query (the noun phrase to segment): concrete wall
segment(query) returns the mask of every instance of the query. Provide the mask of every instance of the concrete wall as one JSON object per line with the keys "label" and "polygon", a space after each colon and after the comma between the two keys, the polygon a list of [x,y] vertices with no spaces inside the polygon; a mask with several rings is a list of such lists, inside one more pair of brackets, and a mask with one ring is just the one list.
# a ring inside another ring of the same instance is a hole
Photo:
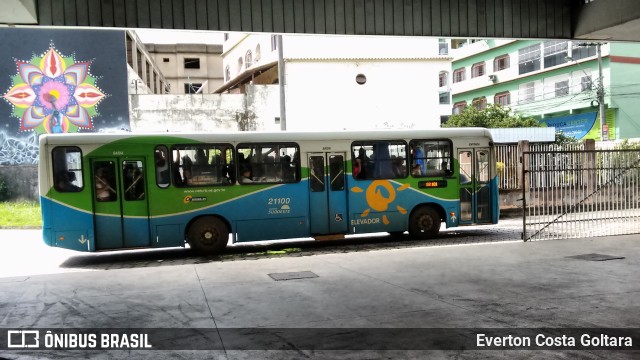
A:
{"label": "concrete wall", "polygon": [[4,179],[6,182],[10,192],[9,200],[27,200],[38,201],[39,197],[38,192],[38,176],[37,165],[17,165],[15,166],[0,166],[0,178]]}
{"label": "concrete wall", "polygon": [[193,132],[234,131],[238,130],[249,131],[280,131],[280,125],[275,123],[275,117],[279,116],[279,95],[277,86],[265,85],[247,86],[247,94],[208,94],[186,95],[130,95],[130,116],[132,132]]}

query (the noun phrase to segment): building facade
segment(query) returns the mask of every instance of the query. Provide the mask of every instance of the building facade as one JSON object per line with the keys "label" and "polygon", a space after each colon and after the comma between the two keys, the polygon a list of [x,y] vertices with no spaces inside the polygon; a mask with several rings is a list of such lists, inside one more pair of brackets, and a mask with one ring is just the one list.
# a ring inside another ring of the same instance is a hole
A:
{"label": "building facade", "polygon": [[168,93],[173,94],[190,94],[201,93],[208,94],[223,84],[222,45],[204,44],[145,44],[146,49],[166,81]]}
{"label": "building facade", "polygon": [[[232,33],[225,36],[223,47],[223,60],[225,83],[216,92],[245,93],[247,88],[256,85],[268,85],[278,88],[282,85],[285,91],[274,91],[274,118],[273,129],[280,129],[282,124],[278,123],[281,109],[285,110],[286,130],[328,130],[394,128],[438,128],[442,117],[450,115],[451,109],[448,98],[443,102],[437,88],[429,85],[435,82],[440,72],[450,69],[451,58],[445,52],[440,54],[439,39],[391,37],[282,35]],[[284,101],[279,95],[284,93]]]}
{"label": "building facade", "polygon": [[150,53],[134,31],[126,31],[125,34],[127,71],[128,83],[128,94],[165,94],[170,92],[170,85]]}
{"label": "building facade", "polygon": [[[625,138],[640,137],[640,109],[633,101],[640,93],[640,58],[636,55],[640,49],[640,44],[604,43],[600,45],[575,41],[554,40],[550,41],[482,40],[471,42],[457,40],[452,43],[451,54],[454,58],[451,72],[440,73],[439,87],[441,91],[451,91],[454,115],[469,105],[482,109],[488,104],[494,103],[512,108],[515,112],[524,116],[531,116],[542,122],[578,139],[611,140]],[[605,126],[600,125],[600,102],[604,102],[605,112]],[[599,46],[601,55],[597,56]]]}

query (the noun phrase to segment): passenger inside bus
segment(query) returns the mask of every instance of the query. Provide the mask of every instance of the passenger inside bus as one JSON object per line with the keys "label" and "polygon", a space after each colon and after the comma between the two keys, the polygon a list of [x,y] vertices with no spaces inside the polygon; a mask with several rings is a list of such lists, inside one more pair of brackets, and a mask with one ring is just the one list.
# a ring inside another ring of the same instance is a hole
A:
{"label": "passenger inside bus", "polygon": [[192,178],[192,170],[193,162],[189,156],[185,154],[182,158],[182,167],[183,183],[187,184],[189,183],[191,178]]}
{"label": "passenger inside bus", "polygon": [[414,165],[418,165],[420,168],[420,173],[423,174],[426,172],[424,159],[425,157],[423,149],[419,146],[414,146],[412,150],[412,156],[414,160]]}
{"label": "passenger inside bus", "polygon": [[73,183],[76,182],[76,176],[74,172],[70,171],[64,171],[59,174],[57,178],[56,187],[57,190],[63,192],[78,192],[82,190],[82,189]]}
{"label": "passenger inside bus", "polygon": [[374,178],[379,179],[391,178],[394,176],[392,166],[392,160],[390,156],[389,149],[389,144],[384,142],[378,142],[374,144],[374,153],[373,157],[374,165],[374,173],[373,171]]}
{"label": "passenger inside bus", "polygon": [[417,164],[413,166],[412,171],[412,176],[417,177],[423,176],[422,175],[421,169],[420,165]]}
{"label": "passenger inside bus", "polygon": [[254,182],[251,176],[251,169],[247,167],[246,167],[242,169],[242,170],[240,178],[240,182],[241,184],[254,183]]}
{"label": "passenger inside bus", "polygon": [[392,155],[393,163],[393,170],[395,177],[400,178],[406,177],[406,168],[405,164],[404,159],[402,156],[398,156],[394,158]]}
{"label": "passenger inside bus", "polygon": [[200,148],[199,147],[196,151],[194,158],[195,158],[195,165],[207,165],[207,157],[205,153],[204,149]]}
{"label": "passenger inside bus", "polygon": [[107,170],[104,168],[99,168],[96,173],[95,179],[96,195],[96,201],[114,201],[116,193],[109,178]]}
{"label": "passenger inside bus", "polygon": [[366,153],[364,148],[360,147],[358,151],[358,155],[356,158],[354,165],[354,169],[357,168],[354,173],[354,177],[360,179],[364,179],[366,178],[367,170],[367,165],[368,165]]}

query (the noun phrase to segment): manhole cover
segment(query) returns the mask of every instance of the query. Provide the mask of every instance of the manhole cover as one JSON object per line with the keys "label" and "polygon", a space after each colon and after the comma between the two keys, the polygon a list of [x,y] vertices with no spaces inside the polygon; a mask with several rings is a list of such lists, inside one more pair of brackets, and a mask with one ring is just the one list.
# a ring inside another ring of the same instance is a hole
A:
{"label": "manhole cover", "polygon": [[276,281],[281,281],[298,279],[315,278],[319,276],[310,271],[303,271],[301,272],[296,272],[276,273],[268,274],[270,277]]}
{"label": "manhole cover", "polygon": [[571,258],[590,261],[603,261],[619,259],[625,259],[625,257],[619,256],[615,256],[600,254],[592,253],[590,254],[584,254],[580,255],[570,256],[567,258]]}

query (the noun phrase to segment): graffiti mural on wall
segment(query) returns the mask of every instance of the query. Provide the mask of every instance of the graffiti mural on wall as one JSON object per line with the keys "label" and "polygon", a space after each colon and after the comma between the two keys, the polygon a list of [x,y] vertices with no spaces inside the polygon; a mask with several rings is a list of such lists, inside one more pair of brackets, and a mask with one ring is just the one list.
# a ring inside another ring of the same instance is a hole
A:
{"label": "graffiti mural on wall", "polygon": [[62,133],[77,132],[79,128],[92,129],[92,117],[97,115],[97,105],[106,96],[96,85],[96,78],[89,73],[90,62],[77,61],[72,57],[61,55],[52,44],[42,56],[35,56],[29,61],[16,60],[17,72],[13,77],[13,85],[2,97],[13,105],[12,115],[20,119],[20,131],[33,131],[38,134],[49,133]]}
{"label": "graffiti mural on wall", "polygon": [[0,165],[37,164],[38,138],[41,134],[58,133],[80,133],[108,131],[112,129],[130,129],[127,90],[127,73],[125,32],[118,30],[101,30],[0,28],[0,82]]}
{"label": "graffiti mural on wall", "polygon": [[0,164],[18,165],[27,164],[36,164],[38,159],[38,139],[36,133],[24,138],[13,138],[4,133],[0,133]]}

